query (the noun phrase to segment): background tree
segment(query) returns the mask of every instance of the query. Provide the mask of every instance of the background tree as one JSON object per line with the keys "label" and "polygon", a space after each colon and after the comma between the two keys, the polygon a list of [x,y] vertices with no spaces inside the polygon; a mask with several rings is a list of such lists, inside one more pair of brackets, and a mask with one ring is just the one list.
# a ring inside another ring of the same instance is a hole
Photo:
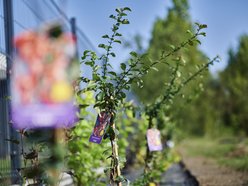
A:
{"label": "background tree", "polygon": [[240,41],[236,53],[232,48],[229,53],[229,58],[228,65],[225,70],[221,74],[221,82],[224,86],[225,90],[226,105],[223,105],[224,111],[224,116],[223,121],[224,120],[226,125],[232,126],[235,132],[239,132],[243,130],[247,136],[248,132],[248,114],[247,116],[248,108],[247,92],[248,88],[248,35],[244,35],[240,37]]}
{"label": "background tree", "polygon": [[221,72],[217,78],[209,77],[204,86],[205,91],[200,95],[199,95],[197,100],[193,101],[190,105],[187,105],[187,112],[180,112],[180,117],[178,117],[181,121],[183,128],[187,123],[187,130],[194,134],[216,136],[222,135],[226,133],[230,134],[248,134],[248,128],[247,126],[248,118],[247,114],[248,108],[246,93],[248,89],[248,73],[247,75],[248,67],[248,36],[244,35],[240,37],[239,45],[236,51],[231,48],[229,52],[229,58],[227,67]]}
{"label": "background tree", "polygon": [[[177,0],[173,0],[173,7],[169,11],[167,17],[163,19],[159,19],[155,22],[149,47],[147,50],[152,60],[160,57],[159,49],[163,49],[168,51],[171,48],[173,48],[178,45],[189,36],[189,35],[185,34],[186,30],[191,35],[194,30],[194,25],[191,20],[188,12],[189,6],[188,1],[186,0],[181,1]],[[171,77],[170,71],[165,64],[159,64],[157,67],[159,71],[159,75],[156,71],[150,73],[143,78],[144,85],[144,89],[140,89],[136,86],[133,86],[133,90],[141,102],[150,103],[154,101],[153,99],[157,97],[165,90],[163,84]],[[177,58],[181,58],[182,55],[184,57],[180,60],[186,63],[190,63],[177,75],[186,77],[191,73],[197,69],[203,64],[207,62],[207,58],[199,49],[197,43],[191,43],[192,45],[186,49],[178,52],[171,57],[167,59],[168,63],[173,64]],[[191,131],[202,133],[200,130],[203,127],[199,125],[192,125],[191,121],[195,121],[195,114],[189,114],[189,110],[193,112],[194,108],[189,105],[185,109],[183,106],[185,102],[180,99],[174,99],[174,103],[175,102],[170,110],[176,118],[181,118],[178,122],[184,129],[187,128]],[[210,74],[207,71],[207,74],[204,74],[204,79],[200,78],[194,84],[194,86],[190,85],[184,89],[183,94],[187,95],[186,101],[192,100],[203,87],[210,78]],[[204,32],[202,35],[206,35]],[[196,83],[199,86],[195,86]],[[195,129],[190,129],[193,127]],[[175,46],[169,45],[171,44]]]}

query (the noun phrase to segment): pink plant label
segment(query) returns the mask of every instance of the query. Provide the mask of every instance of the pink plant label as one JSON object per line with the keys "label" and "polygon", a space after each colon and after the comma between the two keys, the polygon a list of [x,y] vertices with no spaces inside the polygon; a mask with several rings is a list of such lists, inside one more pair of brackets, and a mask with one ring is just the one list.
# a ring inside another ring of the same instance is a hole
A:
{"label": "pink plant label", "polygon": [[14,60],[12,72],[11,87],[12,119],[14,127],[18,129],[30,128],[55,127],[71,127],[77,120],[76,114],[77,110],[73,103],[74,101],[74,94],[73,83],[76,78],[72,77],[79,74],[72,74],[72,70],[76,63],[72,63],[75,55],[75,39],[71,34],[62,32],[62,26],[55,24],[57,25],[51,25],[36,31],[26,31],[17,36],[14,40],[14,44],[16,49],[16,53]]}
{"label": "pink plant label", "polygon": [[160,132],[158,129],[148,129],[147,132],[147,138],[148,146],[150,151],[161,151],[162,149],[162,145],[161,141]]}
{"label": "pink plant label", "polygon": [[96,122],[92,133],[89,140],[91,142],[100,144],[105,133],[106,129],[108,126],[110,122],[111,116],[111,115],[105,112],[100,112],[102,113],[98,114]]}

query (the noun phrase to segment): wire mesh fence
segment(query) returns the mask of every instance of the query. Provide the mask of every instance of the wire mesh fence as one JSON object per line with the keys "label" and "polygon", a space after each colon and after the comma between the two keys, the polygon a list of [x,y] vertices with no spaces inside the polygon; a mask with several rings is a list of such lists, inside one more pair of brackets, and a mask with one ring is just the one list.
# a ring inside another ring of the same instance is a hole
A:
{"label": "wire mesh fence", "polygon": [[6,69],[6,56],[0,53],[0,181],[1,185],[10,183],[9,180],[11,167],[10,158],[10,150],[8,141],[6,141],[9,135],[9,129],[7,123],[8,123],[7,119],[8,121],[7,96],[8,96],[7,91]]}

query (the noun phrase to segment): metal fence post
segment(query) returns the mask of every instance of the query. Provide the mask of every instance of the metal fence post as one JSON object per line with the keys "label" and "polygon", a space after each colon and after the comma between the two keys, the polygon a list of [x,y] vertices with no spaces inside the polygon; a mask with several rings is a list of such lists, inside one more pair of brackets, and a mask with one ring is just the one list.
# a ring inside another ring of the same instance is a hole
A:
{"label": "metal fence post", "polygon": [[70,19],[71,31],[74,36],[76,40],[76,51],[75,56],[77,60],[79,57],[78,50],[77,41],[78,43],[77,38],[77,29],[76,24],[76,20],[74,17]]}
{"label": "metal fence post", "polygon": [[[12,63],[12,59],[11,58],[13,51],[13,37],[14,33],[13,24],[13,15],[12,4],[12,0],[5,0],[3,1],[4,9],[4,15],[5,35],[6,54],[7,70],[6,68],[7,80],[7,93],[9,97],[10,95],[10,75]],[[18,144],[12,143],[10,143],[10,147],[11,167],[11,176],[12,184],[20,183],[19,182],[19,178],[18,174],[17,169],[20,168],[20,155],[19,148]],[[10,134],[9,138],[12,139],[19,140],[19,135],[17,131],[10,125],[10,121],[11,115],[10,108],[11,104],[9,99],[8,104],[8,120],[7,118],[8,123],[6,123],[10,128]]]}

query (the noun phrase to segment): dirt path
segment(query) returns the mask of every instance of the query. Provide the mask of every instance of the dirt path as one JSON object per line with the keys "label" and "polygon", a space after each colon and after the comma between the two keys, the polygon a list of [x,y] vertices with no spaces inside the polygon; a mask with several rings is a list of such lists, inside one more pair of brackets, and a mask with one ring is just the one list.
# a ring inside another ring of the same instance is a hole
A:
{"label": "dirt path", "polygon": [[214,160],[208,159],[204,157],[190,157],[186,155],[183,150],[180,149],[179,151],[183,157],[183,161],[188,169],[189,169],[192,175],[196,177],[196,178],[200,184],[200,186],[248,186],[248,173],[240,172],[231,169],[226,167],[219,166]]}

